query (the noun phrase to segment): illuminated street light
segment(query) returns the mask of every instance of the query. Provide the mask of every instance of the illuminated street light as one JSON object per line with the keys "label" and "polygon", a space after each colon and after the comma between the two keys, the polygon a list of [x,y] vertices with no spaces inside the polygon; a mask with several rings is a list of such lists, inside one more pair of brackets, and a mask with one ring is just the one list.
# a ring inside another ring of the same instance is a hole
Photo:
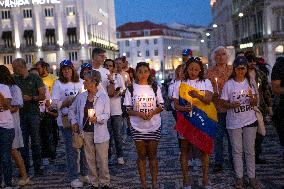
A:
{"label": "illuminated street light", "polygon": [[245,16],[244,15],[241,11],[238,16],[241,17]]}
{"label": "illuminated street light", "polygon": [[100,26],[104,23],[102,21],[98,21],[97,25]]}
{"label": "illuminated street light", "polygon": [[206,41],[203,39],[202,38],[201,43],[204,43]]}
{"label": "illuminated street light", "polygon": [[124,51],[123,56],[126,56],[126,53]]}
{"label": "illuminated street light", "polygon": [[132,41],[132,39],[129,39],[129,41]]}
{"label": "illuminated street light", "polygon": [[219,26],[217,24],[213,24],[212,26],[213,28],[217,28]]}
{"label": "illuminated street light", "polygon": [[171,46],[168,46],[168,50],[172,49],[171,48]]}
{"label": "illuminated street light", "polygon": [[206,35],[208,38],[210,35],[210,33],[207,32]]}

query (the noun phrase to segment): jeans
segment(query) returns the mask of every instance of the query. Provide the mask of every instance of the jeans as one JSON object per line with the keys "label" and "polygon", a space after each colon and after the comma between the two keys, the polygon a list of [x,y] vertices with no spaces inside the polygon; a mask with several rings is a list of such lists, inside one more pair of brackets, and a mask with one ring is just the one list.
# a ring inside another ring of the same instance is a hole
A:
{"label": "jeans", "polygon": [[214,149],[215,163],[216,165],[220,165],[222,166],[224,162],[224,157],[223,153],[224,149],[224,145],[223,143],[224,135],[226,135],[228,142],[228,153],[229,162],[231,163],[233,162],[232,153],[232,148],[230,140],[227,129],[226,128],[226,113],[218,113],[218,123],[216,133],[216,137],[214,143]]}
{"label": "jeans", "polygon": [[112,154],[111,151],[111,146],[113,146],[112,143],[113,145],[112,141],[114,141],[115,148],[116,150],[116,154],[118,158],[121,157],[123,157],[123,146],[122,137],[123,123],[123,119],[121,115],[114,115],[116,116],[111,116],[109,120],[108,121],[108,128],[110,135],[110,143],[109,152],[109,156],[110,158]]}
{"label": "jeans", "polygon": [[247,127],[249,126],[237,129],[228,129],[228,131],[232,145],[233,152],[234,168],[237,178],[243,178],[243,152],[244,150],[248,177],[251,178],[255,178],[255,148],[254,150],[255,145],[255,141],[257,129],[257,127]]}
{"label": "jeans", "polygon": [[15,133],[14,129],[8,129],[2,128],[0,127],[0,170],[0,183],[2,183],[2,174],[4,177],[4,181],[6,186],[12,186],[12,164],[11,155],[12,145],[15,134]]}
{"label": "jeans", "polygon": [[38,114],[31,114],[28,112],[20,112],[20,118],[22,133],[24,145],[24,147],[20,149],[22,157],[23,157],[27,173],[29,173],[30,162],[29,149],[29,141],[31,138],[31,146],[32,152],[33,164],[35,172],[39,171],[41,166],[41,150],[40,129],[40,118]]}
{"label": "jeans", "polygon": [[79,176],[78,172],[79,168],[77,164],[77,160],[80,159],[80,172],[82,176],[86,176],[87,174],[87,163],[85,158],[85,154],[83,148],[81,149],[79,158],[79,151],[72,146],[72,130],[68,128],[67,129],[60,127],[61,132],[64,139],[65,148],[66,154],[66,162],[67,166],[68,178],[71,182],[72,181],[79,178]]}

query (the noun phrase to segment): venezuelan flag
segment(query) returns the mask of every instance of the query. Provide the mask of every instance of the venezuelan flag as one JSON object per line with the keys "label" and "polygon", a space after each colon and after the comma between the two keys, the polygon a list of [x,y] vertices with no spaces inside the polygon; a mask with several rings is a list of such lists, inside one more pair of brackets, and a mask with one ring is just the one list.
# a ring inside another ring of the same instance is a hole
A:
{"label": "venezuelan flag", "polygon": [[190,86],[185,83],[181,83],[179,90],[179,101],[180,105],[184,106],[192,102],[193,106],[192,113],[191,117],[189,112],[177,112],[177,119],[176,128],[177,132],[187,139],[194,145],[202,151],[208,154],[212,153],[214,141],[216,130],[218,120],[217,117],[217,112],[215,107],[212,102],[208,105],[203,103],[203,102],[196,98],[192,98],[187,92],[194,90],[200,95],[205,96],[205,94],[199,90]]}

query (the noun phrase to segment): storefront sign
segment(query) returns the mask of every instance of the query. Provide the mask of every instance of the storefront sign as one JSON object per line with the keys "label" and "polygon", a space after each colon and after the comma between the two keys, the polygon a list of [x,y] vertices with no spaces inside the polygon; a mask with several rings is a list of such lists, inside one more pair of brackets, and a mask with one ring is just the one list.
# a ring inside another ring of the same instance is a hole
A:
{"label": "storefront sign", "polygon": [[253,47],[253,43],[252,42],[250,43],[240,44],[240,49],[243,49]]}
{"label": "storefront sign", "polygon": [[6,8],[15,7],[19,7],[25,5],[35,5],[52,4],[57,4],[61,2],[61,0],[0,0],[0,7],[8,7]]}

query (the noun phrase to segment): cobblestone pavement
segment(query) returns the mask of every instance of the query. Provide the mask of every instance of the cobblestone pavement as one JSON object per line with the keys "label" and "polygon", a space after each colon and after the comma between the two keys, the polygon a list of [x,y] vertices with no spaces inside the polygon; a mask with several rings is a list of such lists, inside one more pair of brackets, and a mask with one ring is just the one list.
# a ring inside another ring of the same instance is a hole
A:
{"label": "cobblestone pavement", "polygon": [[[179,161],[179,150],[175,132],[173,128],[174,123],[170,112],[163,112],[162,117],[163,126],[162,133],[162,138],[158,147],[159,169],[159,181],[161,189],[178,189],[182,187],[182,179]],[[268,163],[264,165],[257,165],[256,169],[257,177],[261,184],[262,188],[267,189],[284,189],[284,163],[281,157],[281,150],[277,136],[273,127],[269,125],[268,128],[268,132],[263,145],[263,154]],[[124,166],[110,165],[111,183],[112,188],[119,189],[130,189],[139,188],[139,178],[136,166],[136,154],[134,145],[129,136],[125,143],[125,157],[126,163]],[[55,189],[60,188],[70,188],[70,184],[65,176],[66,172],[64,149],[62,142],[61,143],[58,152],[58,156],[56,160],[46,168],[44,177],[32,178],[32,183],[24,188],[33,189],[51,188]],[[228,189],[233,188],[234,174],[227,162],[223,172],[219,174],[213,174],[211,165],[210,169],[210,179],[214,189]],[[193,189],[201,189],[201,171],[200,168],[197,170],[192,172],[193,182]],[[148,185],[150,188],[150,174],[148,170]],[[88,189],[88,186],[83,187]]]}

